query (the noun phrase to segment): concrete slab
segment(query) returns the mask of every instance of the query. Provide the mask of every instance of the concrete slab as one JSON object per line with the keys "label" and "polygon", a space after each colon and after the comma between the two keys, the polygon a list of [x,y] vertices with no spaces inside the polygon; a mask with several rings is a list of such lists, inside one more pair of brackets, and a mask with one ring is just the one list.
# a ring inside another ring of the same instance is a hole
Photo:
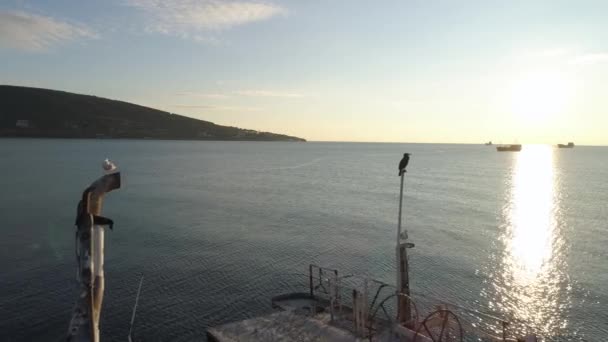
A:
{"label": "concrete slab", "polygon": [[342,342],[363,341],[363,338],[358,338],[350,332],[328,324],[326,320],[311,317],[291,311],[283,311],[238,322],[230,323],[208,329],[207,336],[210,341],[224,342],[241,341],[262,341],[266,342],[275,341],[296,341],[300,342],[317,341],[331,341]]}

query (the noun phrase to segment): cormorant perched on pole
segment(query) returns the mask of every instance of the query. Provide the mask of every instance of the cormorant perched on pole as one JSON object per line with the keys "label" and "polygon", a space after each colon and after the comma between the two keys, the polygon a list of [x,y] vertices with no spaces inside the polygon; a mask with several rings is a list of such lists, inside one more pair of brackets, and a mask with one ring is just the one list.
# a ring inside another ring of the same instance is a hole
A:
{"label": "cormorant perched on pole", "polygon": [[406,172],[406,168],[409,162],[409,159],[410,153],[404,153],[404,155],[398,166],[399,171],[398,176],[402,176],[403,173]]}
{"label": "cormorant perched on pole", "polygon": [[400,191],[399,206],[396,254],[397,268],[397,291],[406,296],[399,296],[399,307],[398,311],[399,315],[399,322],[404,323],[411,321],[411,310],[409,296],[410,296],[409,281],[409,269],[406,249],[414,246],[408,242],[407,230],[402,230],[402,215],[403,191],[406,168],[409,162],[410,157],[410,153],[404,153],[403,157],[398,166],[400,179]]}

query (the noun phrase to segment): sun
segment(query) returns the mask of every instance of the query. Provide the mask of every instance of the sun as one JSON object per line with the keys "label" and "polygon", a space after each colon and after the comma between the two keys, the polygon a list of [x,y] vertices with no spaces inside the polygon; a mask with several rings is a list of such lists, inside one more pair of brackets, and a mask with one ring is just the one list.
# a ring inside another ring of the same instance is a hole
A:
{"label": "sun", "polygon": [[513,114],[527,122],[545,122],[563,111],[567,105],[571,94],[569,83],[565,78],[557,72],[532,72],[517,79],[512,82],[510,92],[510,110]]}

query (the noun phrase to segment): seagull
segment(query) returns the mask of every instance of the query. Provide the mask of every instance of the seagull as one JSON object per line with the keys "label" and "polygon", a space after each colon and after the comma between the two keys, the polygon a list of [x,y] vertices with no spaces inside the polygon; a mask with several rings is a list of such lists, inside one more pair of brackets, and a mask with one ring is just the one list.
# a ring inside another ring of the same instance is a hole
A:
{"label": "seagull", "polygon": [[107,158],[103,161],[102,166],[103,170],[107,173],[109,173],[115,170],[116,170],[116,165]]}
{"label": "seagull", "polygon": [[398,168],[399,172],[398,175],[401,176],[406,172],[406,168],[409,162],[410,154],[411,153],[404,153],[404,155],[402,159],[399,164]]}

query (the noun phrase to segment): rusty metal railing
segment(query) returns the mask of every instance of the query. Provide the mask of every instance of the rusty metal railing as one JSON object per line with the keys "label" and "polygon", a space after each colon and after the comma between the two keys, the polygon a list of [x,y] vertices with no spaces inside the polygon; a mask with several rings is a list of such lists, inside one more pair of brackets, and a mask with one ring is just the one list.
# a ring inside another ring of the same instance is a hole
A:
{"label": "rusty metal railing", "polygon": [[[410,296],[406,294],[397,292],[395,286],[370,278],[351,275],[342,275],[335,269],[314,265],[310,265],[308,275],[308,289],[311,297],[323,298],[328,305],[332,323],[336,319],[343,322],[352,321],[352,331],[360,337],[372,339],[380,330],[398,325],[409,329],[411,334],[415,334],[421,323],[421,317],[427,317],[434,314],[447,312],[457,315],[457,319],[450,320],[458,323],[459,328],[454,331],[463,331],[470,337],[475,336],[498,342],[512,342],[518,340],[516,336],[520,336],[520,332],[513,329],[510,321],[497,316],[459,305],[417,294]],[[400,307],[397,303],[399,299],[405,297],[409,303],[412,316],[408,322],[398,323]],[[420,335],[421,341],[425,339]]]}

